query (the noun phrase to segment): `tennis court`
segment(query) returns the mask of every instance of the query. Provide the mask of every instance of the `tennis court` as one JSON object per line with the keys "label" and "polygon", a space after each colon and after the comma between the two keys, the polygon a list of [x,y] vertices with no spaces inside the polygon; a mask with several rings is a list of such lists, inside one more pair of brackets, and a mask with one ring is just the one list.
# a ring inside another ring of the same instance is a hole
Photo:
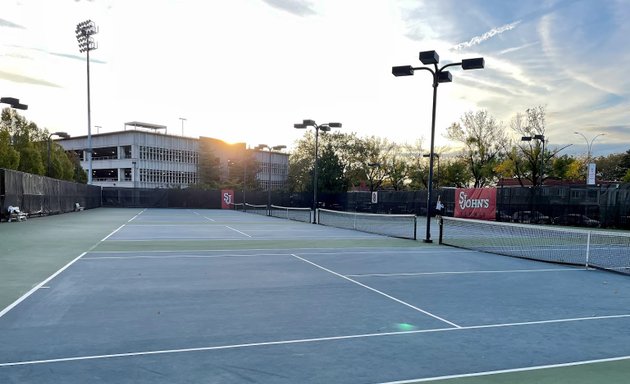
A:
{"label": "tennis court", "polygon": [[[605,375],[600,382],[611,382],[628,372],[630,353],[630,278],[622,274],[502,256],[349,230],[227,210],[101,209],[86,211],[84,228],[106,216],[109,229],[97,240],[68,256],[72,261],[51,271],[47,278],[0,312],[0,383],[359,383],[363,384],[435,382],[491,382],[507,375],[530,375],[519,381],[521,376],[509,376],[509,382],[542,382],[560,369],[567,382],[578,382],[578,376]],[[54,216],[16,224],[29,236],[37,236],[36,226],[53,228],[66,218]]]}

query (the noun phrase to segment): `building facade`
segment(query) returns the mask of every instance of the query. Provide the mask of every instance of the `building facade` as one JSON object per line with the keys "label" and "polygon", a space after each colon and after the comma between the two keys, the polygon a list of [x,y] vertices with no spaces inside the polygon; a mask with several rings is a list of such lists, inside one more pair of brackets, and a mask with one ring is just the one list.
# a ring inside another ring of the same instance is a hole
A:
{"label": "building facade", "polygon": [[[140,130],[136,125],[133,129],[92,135],[92,184],[107,187],[148,188],[186,188],[200,181],[199,167],[204,151],[210,151],[218,167],[221,181],[235,178],[230,173],[232,165],[244,159],[246,153],[252,154],[257,163],[258,172],[255,177],[262,188],[266,189],[271,179],[271,189],[285,188],[288,175],[288,154],[277,152],[270,153],[252,149],[246,149],[245,143],[229,144],[217,139],[203,137],[194,138],[164,134],[153,131]],[[67,151],[71,151],[77,154],[84,169],[88,172],[88,136],[79,136],[55,141]],[[162,126],[146,125],[156,127]]]}

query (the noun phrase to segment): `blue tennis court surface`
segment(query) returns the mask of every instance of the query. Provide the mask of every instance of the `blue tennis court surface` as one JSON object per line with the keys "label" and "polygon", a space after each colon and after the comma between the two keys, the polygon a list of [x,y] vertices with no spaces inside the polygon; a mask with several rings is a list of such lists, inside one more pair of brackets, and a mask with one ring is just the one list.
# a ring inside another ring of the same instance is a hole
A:
{"label": "blue tennis court surface", "polygon": [[[630,279],[624,275],[481,253],[408,240],[393,240],[369,234],[230,211],[144,210],[12,307],[0,313],[0,383],[344,383],[353,384],[402,383],[453,376],[630,357]],[[198,241],[205,245],[215,240],[228,247],[176,250],[178,244]],[[295,246],[295,240],[319,240],[319,245]],[[162,241],[174,242],[168,250],[161,247]],[[141,242],[142,248],[127,248]]]}

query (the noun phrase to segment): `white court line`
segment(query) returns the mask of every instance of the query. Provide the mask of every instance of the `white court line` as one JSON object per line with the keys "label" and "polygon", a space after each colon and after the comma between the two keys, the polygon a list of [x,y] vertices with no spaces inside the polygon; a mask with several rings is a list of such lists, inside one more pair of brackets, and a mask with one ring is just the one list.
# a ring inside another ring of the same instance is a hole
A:
{"label": "white court line", "polygon": [[251,238],[252,236],[248,234],[234,228],[227,225],[224,226],[229,229],[239,233],[248,237]]}
{"label": "white court line", "polygon": [[[296,339],[280,341],[249,343],[232,345],[212,346],[203,347],[135,352],[113,354],[80,356],[40,360],[24,361],[0,363],[0,367],[31,365],[64,362],[129,357],[194,352],[234,349],[267,346],[298,344],[317,342],[334,341],[367,338],[431,333],[450,332],[457,332],[469,330],[492,328],[499,328],[568,322],[601,320],[623,318],[630,318],[630,314],[618,315],[565,319],[500,324],[476,326],[468,326],[456,328],[451,327],[421,330],[376,333],[326,337],[303,339]],[[414,381],[411,380],[403,383],[410,383]],[[381,383],[384,384],[395,384],[393,383]]]}
{"label": "white court line", "polygon": [[224,255],[189,255],[155,256],[115,256],[93,257],[85,257],[81,260],[113,260],[111,259],[120,260],[147,259],[181,259],[185,258],[202,259],[227,258],[234,257],[250,257],[273,256],[290,256],[290,253],[270,253],[266,254],[246,254]]}
{"label": "white court line", "polygon": [[[111,240],[109,241],[128,242],[152,242],[158,240],[179,241],[202,240],[214,241],[219,240],[224,240],[243,241],[244,239],[240,238],[236,239],[232,238],[219,238],[197,237],[177,238],[155,237],[156,238],[134,239],[119,239]],[[288,239],[284,238],[252,238],[252,240],[259,241],[272,241],[279,242],[277,241],[296,240],[318,240],[318,238],[311,236],[292,236]],[[356,237],[338,236],[326,236],[326,240],[334,239],[349,240],[370,239],[374,239],[371,237],[362,237],[354,236]]]}
{"label": "white court line", "polygon": [[104,242],[106,240],[111,236],[117,232],[125,226],[127,224],[124,224],[122,225],[108,235],[102,239],[101,238],[100,242]]}
{"label": "white court line", "polygon": [[350,278],[333,271],[296,255],[292,253],[292,256],[325,271],[365,288],[397,302],[417,311],[441,321],[446,323],[452,326],[458,328],[462,328],[456,324],[438,316],[410,304],[385,293],[374,288],[368,286]]}
{"label": "white court line", "polygon": [[129,220],[128,219],[128,223],[132,221],[137,218],[140,214],[144,213],[147,209],[146,207],[145,209],[144,209]]}
{"label": "white court line", "polygon": [[546,369],[570,367],[591,364],[603,363],[621,361],[630,359],[630,356],[623,356],[621,357],[607,358],[601,359],[581,361],[548,365],[535,366],[511,369],[499,370],[473,373],[425,378],[408,380],[397,381],[378,383],[381,384],[410,384],[422,382],[447,380],[473,377],[497,375],[500,374],[524,372],[529,371]]}
{"label": "white court line", "polygon": [[[299,250],[301,254],[318,255],[371,254],[383,254],[384,250],[382,249],[369,247],[361,247],[353,248],[349,251],[342,248],[315,248],[308,247],[304,248],[262,248],[240,249],[237,251],[285,251],[289,252]],[[236,251],[233,249],[208,249],[204,250],[145,250],[123,251],[94,251],[90,253],[110,253],[114,254],[121,253],[131,253],[135,254],[144,253],[167,253],[190,252],[229,252]],[[395,253],[418,253],[422,254],[427,253],[431,254],[436,252],[433,250],[420,250],[413,247],[407,248],[395,248]],[[456,253],[459,251],[440,251],[440,253]],[[316,251],[317,250],[329,251],[332,250],[335,252],[308,252],[311,251]],[[353,251],[357,249],[365,249],[368,251]],[[387,252],[391,251],[394,252],[394,249],[388,248]]]}
{"label": "white court line", "polygon": [[215,220],[202,215],[195,211],[193,211],[193,213],[204,218],[204,219],[214,222]]}
{"label": "white court line", "polygon": [[84,252],[71,261],[56,272],[50,276],[45,280],[38,284],[0,312],[0,318],[10,311],[12,309],[25,300],[36,291],[43,287],[48,282],[68,268],[88,252]]}
{"label": "white court line", "polygon": [[564,269],[538,269],[516,270],[502,270],[460,271],[429,272],[403,273],[383,273],[361,274],[350,274],[344,275],[350,277],[385,277],[408,276],[438,275],[446,275],[469,274],[481,274],[504,273],[521,273],[544,272],[583,272],[587,270],[583,269],[576,269],[566,268]]}
{"label": "white court line", "polygon": [[[26,299],[36,291],[41,288],[47,283],[62,272],[68,268],[77,261],[83,256],[91,251],[97,247],[102,242],[122,228],[126,224],[123,224],[104,238],[96,243],[86,251],[81,254],[77,257],[68,263],[45,280],[38,284],[0,312],[0,318],[3,316],[16,306]],[[138,216],[141,212],[133,218]]]}

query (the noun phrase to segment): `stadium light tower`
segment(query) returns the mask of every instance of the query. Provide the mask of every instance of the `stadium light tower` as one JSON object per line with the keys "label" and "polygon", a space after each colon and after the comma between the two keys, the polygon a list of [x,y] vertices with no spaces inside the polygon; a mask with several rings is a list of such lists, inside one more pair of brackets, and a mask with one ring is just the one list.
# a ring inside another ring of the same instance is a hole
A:
{"label": "stadium light tower", "polygon": [[88,159],[88,184],[92,184],[92,155],[91,120],[90,95],[90,51],[98,48],[92,36],[98,32],[98,29],[93,21],[88,20],[77,24],[76,30],[75,30],[80,52],[86,52],[87,62],[87,105],[88,127],[88,149],[87,153]]}
{"label": "stadium light tower", "polygon": [[[483,69],[485,65],[484,58],[479,58],[465,59],[460,62],[447,64],[439,68],[438,66],[439,60],[439,56],[436,51],[424,51],[419,53],[419,59],[425,66],[423,67],[414,67],[410,65],[392,67],[392,74],[397,77],[402,76],[413,76],[415,70],[424,70],[430,72],[433,78],[433,98],[432,117],[431,136],[429,162],[428,194],[427,199],[427,215],[426,236],[423,242],[432,243],[430,229],[433,174],[434,160],[435,154],[434,149],[435,127],[437,89],[439,83],[452,82],[452,77],[449,71],[444,70],[449,67],[458,66],[465,70],[478,69]],[[434,65],[434,70],[426,66],[427,65]]]}
{"label": "stadium light tower", "polygon": [[313,184],[314,189],[313,196],[313,224],[316,224],[316,213],[318,205],[317,199],[318,179],[318,138],[320,130],[324,132],[330,131],[332,127],[333,128],[341,128],[343,124],[335,122],[331,122],[326,124],[318,125],[314,120],[306,119],[301,123],[297,123],[293,125],[295,129],[305,129],[310,126],[314,127],[316,132],[315,137],[315,150],[314,161]]}

